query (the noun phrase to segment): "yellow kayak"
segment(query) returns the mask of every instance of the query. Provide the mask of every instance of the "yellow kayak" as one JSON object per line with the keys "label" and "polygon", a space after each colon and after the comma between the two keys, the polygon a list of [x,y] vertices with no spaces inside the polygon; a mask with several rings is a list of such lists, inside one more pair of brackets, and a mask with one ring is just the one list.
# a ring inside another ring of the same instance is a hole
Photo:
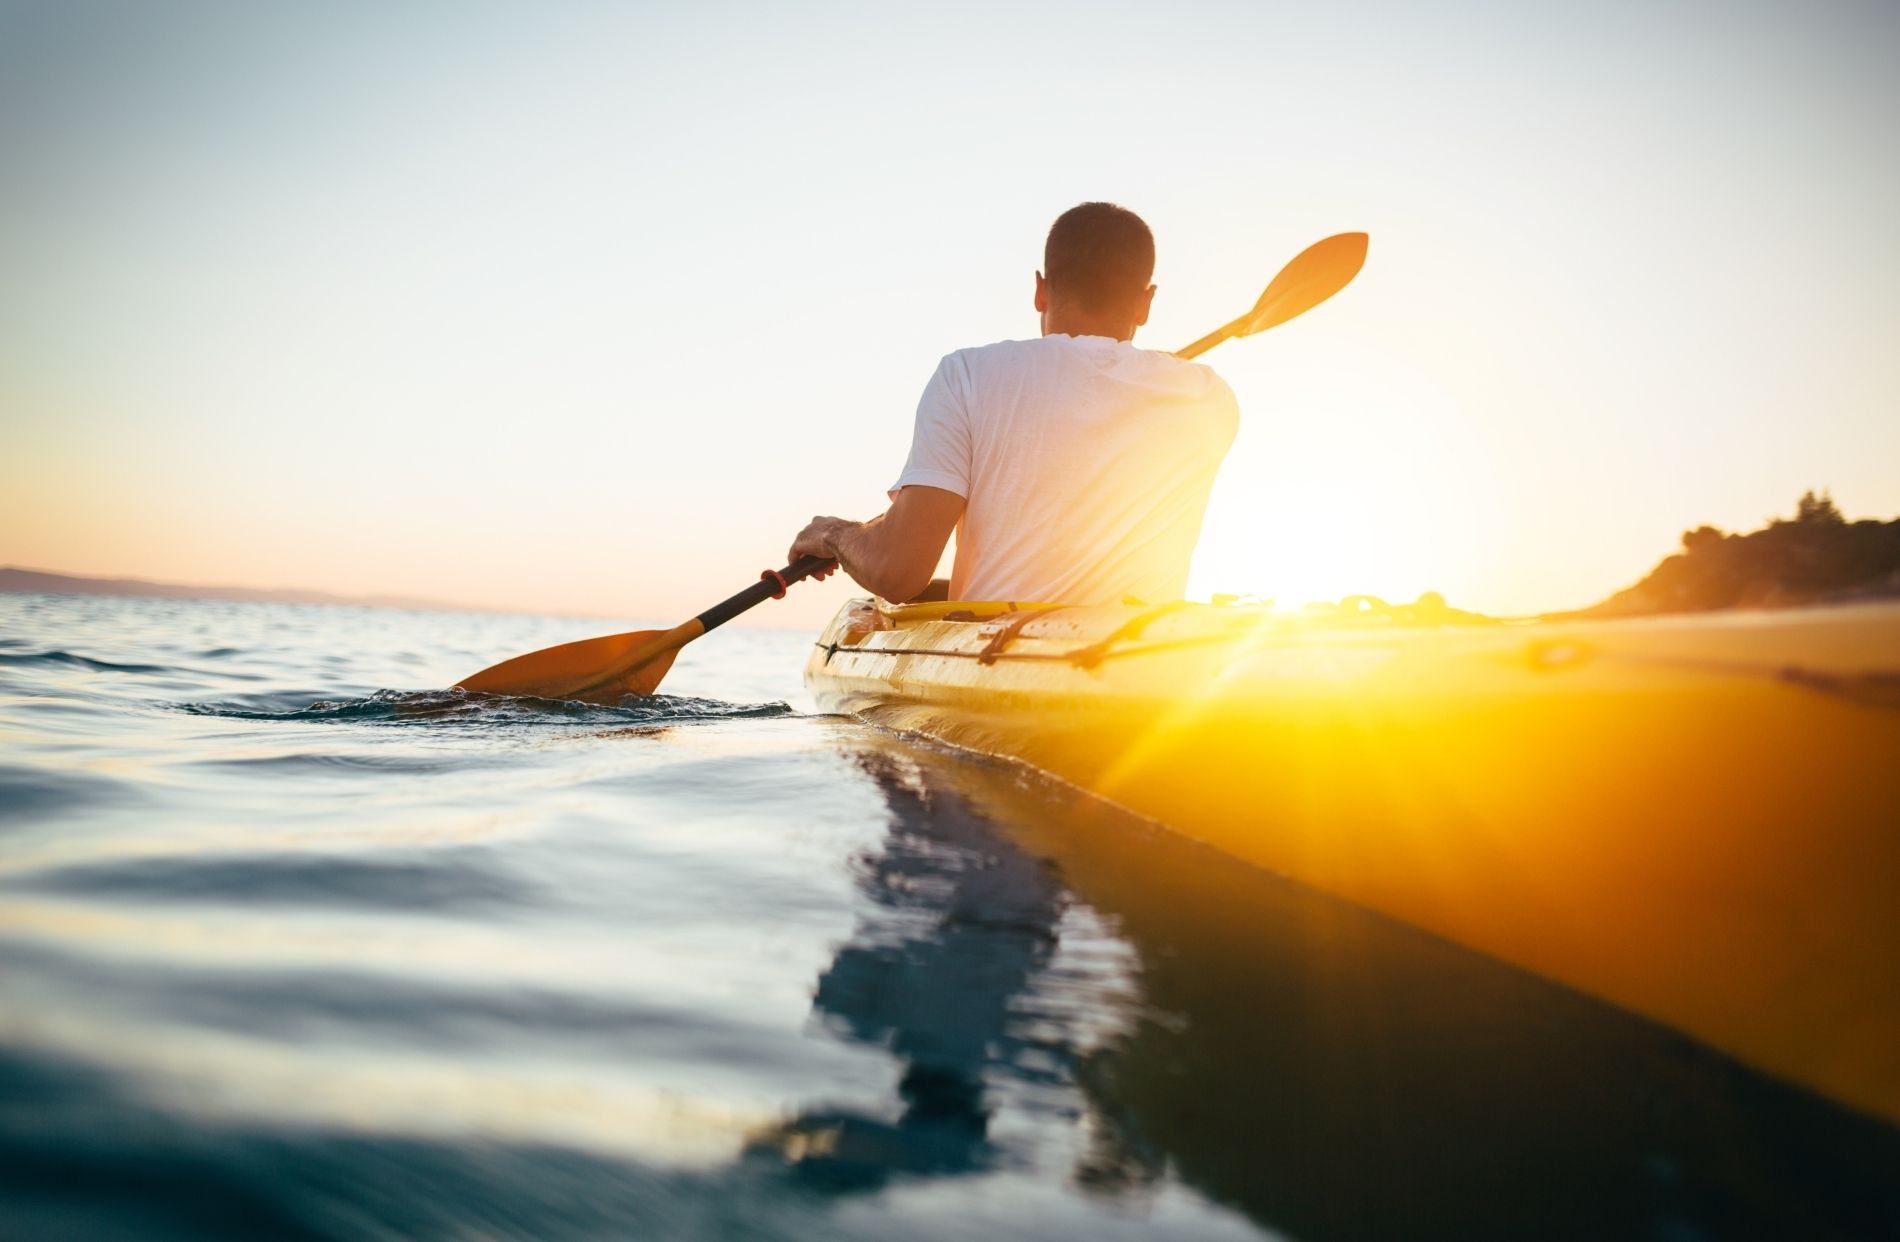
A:
{"label": "yellow kayak", "polygon": [[1236,606],[1089,607],[957,602],[894,607],[854,601],[830,622],[809,659],[806,678],[822,708],[1033,765],[1230,854],[1659,1020],[1753,1065],[1900,1122],[1900,604],[1600,621],[1500,623],[1423,605],[1301,617]]}

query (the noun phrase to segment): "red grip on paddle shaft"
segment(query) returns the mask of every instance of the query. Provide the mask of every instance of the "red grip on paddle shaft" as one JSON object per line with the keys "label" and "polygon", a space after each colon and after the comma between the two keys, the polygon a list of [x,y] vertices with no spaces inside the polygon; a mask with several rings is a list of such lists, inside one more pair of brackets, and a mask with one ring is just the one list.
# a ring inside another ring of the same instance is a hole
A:
{"label": "red grip on paddle shaft", "polygon": [[838,567],[836,559],[828,560],[808,556],[782,570],[765,570],[760,575],[763,582],[777,583],[772,598],[783,599],[790,584],[813,574],[827,572]]}
{"label": "red grip on paddle shaft", "polygon": [[767,599],[783,598],[790,584],[837,566],[836,560],[819,557],[805,557],[779,570],[765,570],[759,582],[700,614],[698,618],[705,630],[712,630]]}

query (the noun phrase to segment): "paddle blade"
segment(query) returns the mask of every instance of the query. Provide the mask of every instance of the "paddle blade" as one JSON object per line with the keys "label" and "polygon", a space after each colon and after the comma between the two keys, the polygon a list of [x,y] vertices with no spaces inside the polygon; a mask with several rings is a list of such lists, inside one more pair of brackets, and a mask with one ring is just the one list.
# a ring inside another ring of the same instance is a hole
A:
{"label": "paddle blade", "polygon": [[485,693],[575,700],[607,705],[617,704],[625,696],[653,694],[678,654],[678,645],[668,647],[640,661],[639,650],[667,636],[670,631],[654,630],[623,633],[567,643],[515,657],[492,666],[456,684],[458,688]]}
{"label": "paddle blade", "polygon": [[1363,231],[1332,235],[1308,247],[1288,263],[1272,281],[1252,311],[1238,325],[1235,336],[1250,335],[1285,322],[1318,305],[1345,287],[1357,274],[1365,262],[1369,238]]}

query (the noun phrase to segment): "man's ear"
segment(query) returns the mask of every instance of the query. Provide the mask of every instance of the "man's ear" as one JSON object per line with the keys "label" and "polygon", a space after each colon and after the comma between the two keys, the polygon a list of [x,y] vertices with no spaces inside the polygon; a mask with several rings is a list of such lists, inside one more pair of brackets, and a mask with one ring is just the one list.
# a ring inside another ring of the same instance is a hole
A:
{"label": "man's ear", "polygon": [[1040,314],[1048,311],[1048,293],[1046,277],[1038,270],[1035,275],[1034,309]]}
{"label": "man's ear", "polygon": [[1145,290],[1136,306],[1136,316],[1134,320],[1134,326],[1139,327],[1147,323],[1151,309],[1152,301],[1157,290],[1156,286],[1151,284]]}

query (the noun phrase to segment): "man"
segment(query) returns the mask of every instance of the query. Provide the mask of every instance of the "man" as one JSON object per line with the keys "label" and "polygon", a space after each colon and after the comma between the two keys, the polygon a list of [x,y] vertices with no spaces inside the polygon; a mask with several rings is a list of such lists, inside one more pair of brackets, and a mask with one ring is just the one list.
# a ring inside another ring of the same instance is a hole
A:
{"label": "man", "polygon": [[1034,600],[1082,604],[1181,599],[1212,482],[1235,434],[1239,412],[1230,388],[1207,367],[1132,346],[1132,336],[1149,316],[1155,250],[1151,231],[1136,214],[1109,203],[1085,203],[1060,215],[1047,236],[1043,270],[1036,275],[1034,300],[1043,336],[962,350],[944,357],[919,402],[910,458],[891,490],[889,510],[868,522],[818,516],[795,538],[789,555],[834,558],[857,583],[887,600],[911,600],[924,592],[953,530],[959,535],[949,599]]}

